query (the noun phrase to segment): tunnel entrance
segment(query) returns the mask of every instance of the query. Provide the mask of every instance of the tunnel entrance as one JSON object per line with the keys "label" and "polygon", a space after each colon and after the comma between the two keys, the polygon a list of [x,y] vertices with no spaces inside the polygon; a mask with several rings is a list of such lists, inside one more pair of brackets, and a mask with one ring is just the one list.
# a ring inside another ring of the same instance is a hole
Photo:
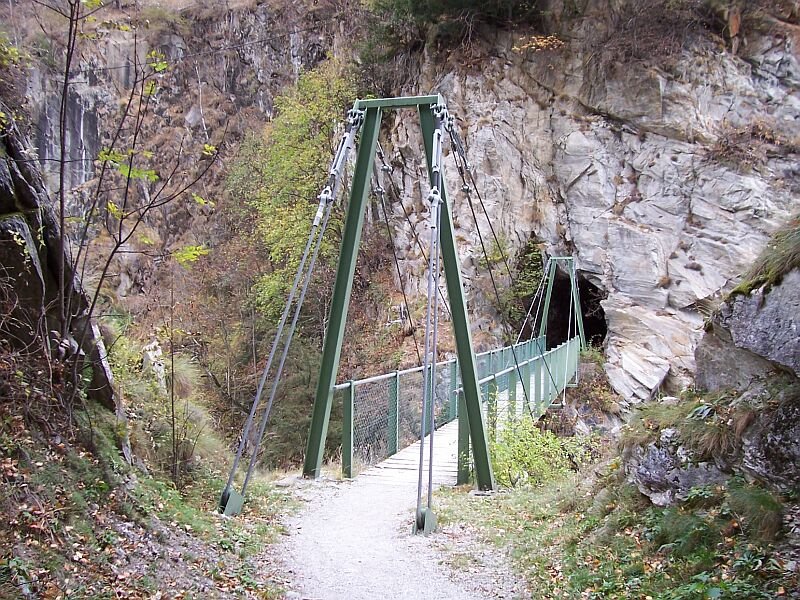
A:
{"label": "tunnel entrance", "polygon": [[[597,347],[602,347],[607,333],[607,326],[604,312],[600,302],[606,297],[606,293],[593,284],[578,271],[578,288],[585,336],[587,344]],[[571,332],[568,331],[570,319],[570,279],[567,273],[558,268],[555,272],[555,277],[547,325],[547,347],[551,348],[567,340],[568,333],[575,336],[574,325]]]}

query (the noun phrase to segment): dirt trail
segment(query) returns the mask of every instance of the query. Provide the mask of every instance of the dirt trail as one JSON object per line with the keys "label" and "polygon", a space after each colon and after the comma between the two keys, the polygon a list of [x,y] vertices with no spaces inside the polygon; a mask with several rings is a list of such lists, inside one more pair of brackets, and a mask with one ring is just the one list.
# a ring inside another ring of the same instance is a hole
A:
{"label": "dirt trail", "polygon": [[[416,470],[404,465],[391,471],[373,469],[351,481],[322,480],[315,482],[295,481],[295,493],[308,504],[302,511],[287,522],[288,536],[278,551],[291,584],[285,598],[295,600],[369,600],[380,599],[473,600],[495,598],[530,598],[519,581],[511,572],[501,551],[483,547],[466,530],[446,528],[429,537],[411,534],[416,495]],[[451,555],[448,550],[456,550],[463,557],[466,552],[470,557],[468,569],[454,570],[450,565]]]}

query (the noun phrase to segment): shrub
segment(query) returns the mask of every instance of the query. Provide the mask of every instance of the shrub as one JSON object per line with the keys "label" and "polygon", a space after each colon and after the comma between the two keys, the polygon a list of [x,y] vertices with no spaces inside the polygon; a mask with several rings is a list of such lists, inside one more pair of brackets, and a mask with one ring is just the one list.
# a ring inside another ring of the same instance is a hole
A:
{"label": "shrub", "polygon": [[512,487],[523,485],[538,485],[557,478],[590,462],[594,454],[590,442],[578,437],[560,438],[551,432],[540,430],[531,418],[525,417],[510,423],[498,433],[496,440],[490,443],[494,472],[497,481],[501,486]]}

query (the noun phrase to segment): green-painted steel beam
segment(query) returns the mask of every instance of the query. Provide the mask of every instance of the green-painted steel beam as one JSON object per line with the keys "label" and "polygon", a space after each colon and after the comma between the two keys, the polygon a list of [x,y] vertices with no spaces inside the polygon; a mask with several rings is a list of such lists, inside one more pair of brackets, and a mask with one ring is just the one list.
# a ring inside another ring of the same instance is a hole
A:
{"label": "green-painted steel beam", "polygon": [[[444,179],[442,177],[441,192],[442,205],[440,231],[441,249],[455,338],[470,433],[477,487],[483,490],[495,489],[495,484],[489,455],[488,442],[480,408],[480,390],[478,381],[475,357],[467,314],[467,307],[459,264],[454,227]],[[435,126],[435,118],[429,105],[419,104],[419,112],[429,175],[431,172],[433,136]]]}
{"label": "green-painted steel beam", "polygon": [[546,339],[547,323],[549,314],[549,310],[555,278],[556,266],[556,261],[551,258],[546,278],[547,276],[547,285],[542,315],[542,322],[540,323],[539,336],[541,337],[545,337],[545,348],[546,346]]}
{"label": "green-painted steel beam", "polygon": [[448,422],[452,422],[458,416],[458,400],[457,396],[458,380],[458,363],[457,359],[453,359],[450,363],[449,374],[448,417]]}
{"label": "green-painted steel beam", "polygon": [[388,446],[387,451],[389,456],[394,455],[399,449],[399,409],[400,387],[400,376],[399,371],[395,371],[394,376],[391,381],[389,387],[388,425]]}
{"label": "green-painted steel beam", "polygon": [[342,477],[348,479],[353,477],[353,441],[354,391],[354,382],[351,380],[343,392],[343,402],[342,443]]}
{"label": "green-painted steel beam", "polygon": [[374,108],[389,109],[409,107],[428,106],[440,104],[444,104],[444,100],[440,94],[432,95],[408,97],[383,98],[379,99],[364,99],[358,100],[355,104],[356,109],[364,110]]}
{"label": "green-painted steel beam", "polygon": [[304,464],[303,474],[307,477],[316,477],[320,475],[331,408],[334,385],[338,370],[346,319],[350,300],[367,199],[369,192],[369,185],[381,121],[381,107],[366,108],[345,223],[327,330],[324,341],[322,359]]}

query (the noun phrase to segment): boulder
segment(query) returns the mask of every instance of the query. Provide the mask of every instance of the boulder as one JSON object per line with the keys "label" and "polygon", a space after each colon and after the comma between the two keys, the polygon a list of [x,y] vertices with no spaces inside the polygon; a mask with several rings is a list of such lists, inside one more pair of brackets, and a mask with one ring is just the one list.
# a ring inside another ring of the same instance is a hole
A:
{"label": "boulder", "polygon": [[672,428],[668,428],[661,431],[659,439],[645,447],[637,446],[629,450],[625,457],[625,471],[630,481],[657,506],[668,506],[674,504],[676,500],[685,500],[691,488],[724,482],[728,477],[716,464],[697,460],[692,452],[680,444],[678,431]]}
{"label": "boulder", "polygon": [[720,323],[730,332],[731,342],[736,346],[793,371],[796,376],[800,377],[800,269],[795,269],[784,276],[780,284],[769,288],[763,287],[747,295],[738,295],[721,307]]}

